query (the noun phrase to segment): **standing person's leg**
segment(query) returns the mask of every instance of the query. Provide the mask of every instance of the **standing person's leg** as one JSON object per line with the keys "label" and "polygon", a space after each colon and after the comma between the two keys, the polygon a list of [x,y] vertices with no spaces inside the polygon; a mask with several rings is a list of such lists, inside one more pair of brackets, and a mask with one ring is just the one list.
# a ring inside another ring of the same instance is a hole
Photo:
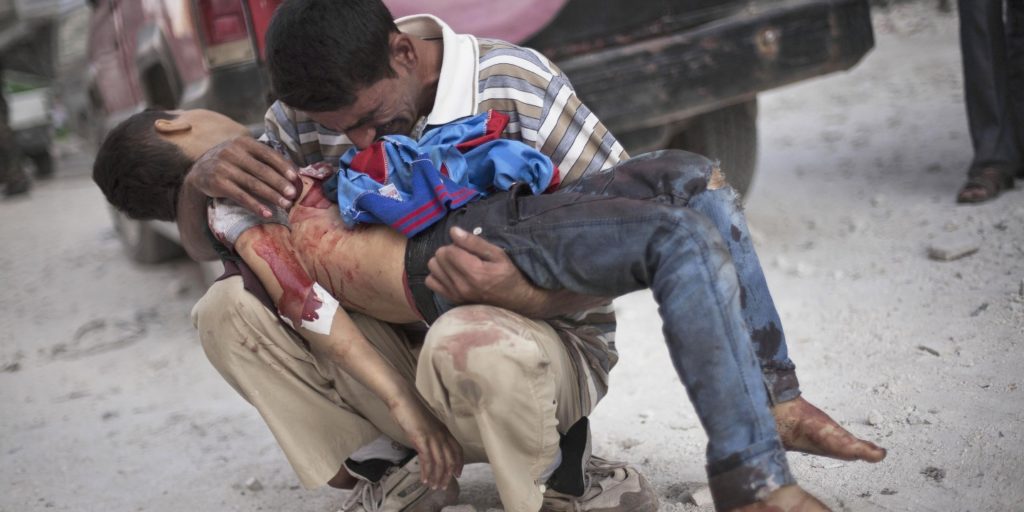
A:
{"label": "standing person's leg", "polygon": [[1021,160],[1013,127],[1013,118],[1010,108],[1010,98],[1006,34],[1004,30],[1004,0],[959,0],[960,36],[964,78],[965,101],[974,154],[967,182],[958,195],[958,202],[979,202],[994,198],[1003,190],[1013,186],[1013,175]]}
{"label": "standing person's leg", "polygon": [[1024,0],[1007,0],[1007,28],[1008,68],[1010,97],[1013,120],[1011,124],[1014,128],[1016,136],[1018,154],[1021,158],[1017,171],[1017,178],[1024,178]]}

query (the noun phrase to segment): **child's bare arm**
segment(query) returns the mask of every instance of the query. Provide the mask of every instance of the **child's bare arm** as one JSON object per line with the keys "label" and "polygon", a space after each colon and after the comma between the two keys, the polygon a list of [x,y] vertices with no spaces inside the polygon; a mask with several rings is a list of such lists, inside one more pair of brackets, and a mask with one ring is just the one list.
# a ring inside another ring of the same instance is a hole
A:
{"label": "child's bare arm", "polygon": [[446,487],[451,477],[462,472],[462,449],[447,429],[426,407],[413,387],[376,351],[347,314],[327,292],[310,278],[292,247],[288,228],[278,224],[263,224],[247,229],[237,239],[235,250],[255,272],[273,300],[279,311],[317,351],[326,355],[386,403],[392,415],[407,435],[420,457],[424,482],[434,487]]}

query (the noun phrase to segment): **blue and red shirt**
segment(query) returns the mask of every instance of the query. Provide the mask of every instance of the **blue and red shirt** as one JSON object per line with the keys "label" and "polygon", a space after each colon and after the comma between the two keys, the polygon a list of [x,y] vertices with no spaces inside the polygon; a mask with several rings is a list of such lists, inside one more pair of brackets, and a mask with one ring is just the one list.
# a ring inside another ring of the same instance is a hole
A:
{"label": "blue and red shirt", "polygon": [[341,156],[338,173],[323,183],[326,197],[336,196],[343,221],[351,228],[360,223],[386,223],[409,238],[444,217],[449,211],[496,190],[507,190],[516,182],[527,183],[535,195],[557,188],[559,174],[548,157],[524,143],[500,138],[510,119],[506,115],[494,110],[430,129],[417,141],[401,135],[384,135],[363,151],[352,148]]}

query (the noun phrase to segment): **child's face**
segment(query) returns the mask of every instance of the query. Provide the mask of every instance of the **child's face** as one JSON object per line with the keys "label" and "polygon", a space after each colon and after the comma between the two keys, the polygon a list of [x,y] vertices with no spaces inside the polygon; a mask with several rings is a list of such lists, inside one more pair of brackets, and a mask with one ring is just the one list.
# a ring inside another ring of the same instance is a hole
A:
{"label": "child's face", "polygon": [[248,129],[242,125],[219,113],[201,109],[174,111],[170,112],[178,115],[177,119],[165,120],[156,120],[155,129],[161,137],[177,146],[190,158],[195,160],[217,145],[240,136],[250,136]]}

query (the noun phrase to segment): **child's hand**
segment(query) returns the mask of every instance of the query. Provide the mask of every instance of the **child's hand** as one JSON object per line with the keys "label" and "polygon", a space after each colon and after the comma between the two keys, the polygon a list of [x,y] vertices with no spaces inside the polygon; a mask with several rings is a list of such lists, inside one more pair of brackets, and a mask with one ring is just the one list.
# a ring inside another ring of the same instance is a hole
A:
{"label": "child's hand", "polygon": [[445,425],[439,420],[417,399],[403,401],[391,409],[391,414],[406,434],[414,449],[418,452],[421,470],[421,481],[434,489],[446,489],[452,477],[461,476],[463,461],[462,449]]}

